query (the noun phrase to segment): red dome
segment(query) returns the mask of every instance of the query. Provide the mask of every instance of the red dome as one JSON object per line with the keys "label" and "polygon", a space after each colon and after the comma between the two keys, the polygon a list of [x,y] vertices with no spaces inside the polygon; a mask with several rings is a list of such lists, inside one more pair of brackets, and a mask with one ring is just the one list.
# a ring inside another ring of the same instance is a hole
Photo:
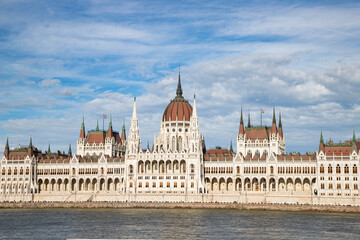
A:
{"label": "red dome", "polygon": [[190,117],[192,116],[192,106],[182,97],[177,97],[171,101],[166,108],[163,115],[163,120],[166,121],[176,121],[176,119],[179,121],[190,121]]}

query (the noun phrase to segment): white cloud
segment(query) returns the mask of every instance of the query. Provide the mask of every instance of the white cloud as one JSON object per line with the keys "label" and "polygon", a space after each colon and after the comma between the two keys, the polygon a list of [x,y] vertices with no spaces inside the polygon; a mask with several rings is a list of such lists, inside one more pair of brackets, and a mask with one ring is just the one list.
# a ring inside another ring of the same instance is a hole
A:
{"label": "white cloud", "polygon": [[40,87],[56,87],[60,86],[61,82],[59,79],[44,79],[46,80],[42,80],[39,84]]}

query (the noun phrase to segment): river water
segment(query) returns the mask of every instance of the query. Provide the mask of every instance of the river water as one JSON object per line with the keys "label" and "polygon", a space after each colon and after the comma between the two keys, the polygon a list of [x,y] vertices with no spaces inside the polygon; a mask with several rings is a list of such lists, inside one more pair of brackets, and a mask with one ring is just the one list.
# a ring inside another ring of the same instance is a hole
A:
{"label": "river water", "polygon": [[0,209],[0,239],[113,239],[294,239],[360,239],[360,214],[343,214],[308,212],[287,212],[204,209]]}

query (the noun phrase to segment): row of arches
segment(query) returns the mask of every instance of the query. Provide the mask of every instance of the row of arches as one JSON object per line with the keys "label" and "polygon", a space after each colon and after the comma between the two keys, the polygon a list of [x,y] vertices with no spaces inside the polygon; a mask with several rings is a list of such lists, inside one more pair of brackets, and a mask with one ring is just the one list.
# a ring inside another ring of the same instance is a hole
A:
{"label": "row of arches", "polygon": [[316,181],[315,177],[311,180],[308,178],[301,179],[299,178],[294,179],[292,178],[280,178],[277,180],[274,178],[267,179],[263,177],[263,178],[237,178],[223,178],[225,177],[217,178],[210,178],[206,177],[205,182],[206,186],[209,193],[222,193],[229,192],[227,193],[238,192],[300,192],[311,192],[312,186]]}
{"label": "row of arches", "polygon": [[122,190],[123,182],[123,178],[119,179],[120,178],[107,178],[109,179],[101,178],[99,181],[96,177],[92,179],[88,178],[72,179],[71,182],[67,179],[44,179],[38,179],[38,187],[39,193],[44,192],[64,192],[87,191],[91,192],[104,191],[108,191],[112,192],[113,191],[118,192]]}

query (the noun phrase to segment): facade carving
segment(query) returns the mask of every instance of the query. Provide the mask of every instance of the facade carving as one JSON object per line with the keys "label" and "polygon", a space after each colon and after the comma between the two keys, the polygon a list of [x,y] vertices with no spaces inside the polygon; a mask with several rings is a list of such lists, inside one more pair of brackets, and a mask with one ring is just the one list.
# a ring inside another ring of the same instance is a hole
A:
{"label": "facade carving", "polygon": [[237,136],[236,153],[231,149],[214,149],[206,150],[204,137],[201,133],[197,113],[195,95],[192,106],[183,96],[179,74],[176,96],[166,107],[160,122],[160,131],[154,138],[153,147],[143,150],[141,146],[141,138],[135,100],[134,98],[133,112],[127,140],[124,123],[121,133],[113,131],[111,116],[108,131],[97,130],[85,132],[85,124],[83,119],[76,149],[76,154],[72,155],[71,145],[67,154],[59,152],[53,153],[49,150],[43,153],[33,146],[31,138],[28,146],[10,150],[8,139],[0,165],[1,172],[0,185],[0,201],[166,201],[193,202],[248,202],[271,203],[332,204],[360,205],[359,190],[359,155],[360,141],[356,140],[354,132],[352,141],[336,144],[329,142],[325,144],[321,133],[318,152],[301,155],[297,153],[285,154],[285,142],[280,113],[277,123],[274,108],[272,126],[252,126],[249,115],[247,127],[244,126],[243,114],[241,110],[239,130]]}

